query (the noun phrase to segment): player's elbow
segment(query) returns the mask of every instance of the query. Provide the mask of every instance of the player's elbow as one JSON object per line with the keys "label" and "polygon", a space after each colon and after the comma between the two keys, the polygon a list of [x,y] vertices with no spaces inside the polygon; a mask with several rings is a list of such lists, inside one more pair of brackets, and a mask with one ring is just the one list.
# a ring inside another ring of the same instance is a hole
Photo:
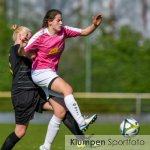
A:
{"label": "player's elbow", "polygon": [[90,33],[83,30],[82,30],[80,35],[83,36],[88,36]]}

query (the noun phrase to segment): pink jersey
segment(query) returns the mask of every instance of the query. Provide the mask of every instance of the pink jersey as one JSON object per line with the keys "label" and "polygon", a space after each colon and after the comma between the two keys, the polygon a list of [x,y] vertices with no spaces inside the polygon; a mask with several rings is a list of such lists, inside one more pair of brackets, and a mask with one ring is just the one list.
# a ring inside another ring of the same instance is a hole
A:
{"label": "pink jersey", "polygon": [[79,36],[81,32],[81,29],[66,26],[62,27],[62,30],[55,35],[50,35],[49,31],[48,33],[48,28],[43,28],[37,32],[37,33],[32,36],[27,45],[25,48],[26,53],[27,52],[35,50],[37,55],[33,62],[32,67],[33,70],[46,69],[50,68],[51,69],[55,71],[57,71],[60,58],[61,55],[64,50],[65,44],[65,39],[67,38]]}

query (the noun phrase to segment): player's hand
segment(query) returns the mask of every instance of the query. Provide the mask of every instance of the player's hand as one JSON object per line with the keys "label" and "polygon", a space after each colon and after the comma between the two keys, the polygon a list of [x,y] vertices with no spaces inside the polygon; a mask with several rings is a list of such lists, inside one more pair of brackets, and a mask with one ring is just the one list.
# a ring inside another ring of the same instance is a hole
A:
{"label": "player's hand", "polygon": [[23,36],[20,32],[17,36],[18,42],[19,45],[20,43],[20,46],[18,50],[18,54],[21,56],[27,57],[26,56],[26,52],[25,54],[24,48],[27,44],[29,39],[29,35],[28,34],[24,35]]}
{"label": "player's hand", "polygon": [[29,39],[29,35],[27,34],[24,36],[20,34],[19,33],[20,44],[23,49],[27,44]]}
{"label": "player's hand", "polygon": [[94,16],[93,19],[92,17],[94,26],[96,26],[96,27],[100,25],[102,21],[102,15],[96,15],[98,16]]}
{"label": "player's hand", "polygon": [[32,60],[33,61],[36,57],[37,55],[35,51],[31,51],[31,52],[26,53],[26,57]]}

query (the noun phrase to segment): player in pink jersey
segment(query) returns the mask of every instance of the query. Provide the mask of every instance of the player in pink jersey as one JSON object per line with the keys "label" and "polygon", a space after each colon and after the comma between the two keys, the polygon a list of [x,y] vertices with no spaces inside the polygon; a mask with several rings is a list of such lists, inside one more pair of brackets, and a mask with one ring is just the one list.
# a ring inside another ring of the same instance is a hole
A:
{"label": "player in pink jersey", "polygon": [[[93,21],[91,25],[90,25],[84,29],[80,29],[66,26],[63,26],[62,18],[62,14],[59,10],[53,9],[47,12],[43,20],[43,23],[42,27],[44,27],[39,31],[30,39],[28,44],[25,48],[25,52],[35,51],[37,55],[34,61],[33,60],[32,71],[32,78],[34,82],[44,90],[47,96],[52,95],[59,97],[64,99],[65,105],[79,125],[80,130],[85,130],[89,125],[91,123],[95,121],[97,117],[96,113],[90,117],[86,119],[84,119],[81,113],[78,105],[74,98],[73,94],[73,90],[71,86],[57,74],[59,60],[65,46],[65,39],[68,38],[79,36],[86,36],[90,34],[101,24],[102,20],[102,16],[100,15],[93,17]],[[50,121],[45,140],[44,144],[40,147],[40,150],[49,150],[54,139],[59,129],[59,125],[61,121],[62,118],[59,117],[59,112],[60,114],[59,110],[55,104],[51,103],[51,104],[53,108],[56,115]]]}
{"label": "player in pink jersey", "polygon": [[[12,74],[13,78],[12,79],[12,89],[11,93],[12,101],[15,113],[15,127],[14,131],[9,134],[2,145],[0,149],[1,150],[12,150],[17,143],[23,138],[26,133],[30,120],[33,119],[33,118],[35,111],[42,113],[43,110],[52,110],[54,109],[50,106],[51,101],[55,102],[57,98],[53,97],[52,97],[48,100],[46,99],[45,94],[41,88],[40,89],[35,85],[31,79],[31,67],[32,63],[30,59],[33,58],[34,60],[34,54],[28,53],[28,56],[23,52],[21,48],[25,47],[27,43],[29,38],[33,35],[31,35],[31,30],[28,28],[24,26],[12,25],[13,34],[12,38],[15,44],[10,48],[9,59],[10,70]],[[66,126],[79,140],[84,140],[82,139],[86,138],[83,133],[79,128],[78,125],[70,113],[70,112],[67,111],[65,117],[63,115],[63,122]],[[65,107],[64,103],[60,104],[56,103],[58,109],[59,106],[59,110],[63,110],[60,112],[64,112]],[[58,100],[60,101],[58,102],[64,102],[62,101]],[[60,113],[59,116],[60,118]]]}

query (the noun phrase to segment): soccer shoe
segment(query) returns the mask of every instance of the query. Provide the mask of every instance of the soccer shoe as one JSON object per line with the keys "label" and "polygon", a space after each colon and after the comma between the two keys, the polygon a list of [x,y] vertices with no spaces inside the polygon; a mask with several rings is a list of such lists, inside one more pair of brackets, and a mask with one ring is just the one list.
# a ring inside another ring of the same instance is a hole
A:
{"label": "soccer shoe", "polygon": [[45,145],[41,145],[39,148],[39,150],[48,150],[43,146]]}
{"label": "soccer shoe", "polygon": [[91,124],[95,122],[97,118],[97,114],[92,115],[91,117],[87,117],[85,120],[85,124],[84,124],[79,127],[81,131],[86,131],[86,130],[90,124]]}

